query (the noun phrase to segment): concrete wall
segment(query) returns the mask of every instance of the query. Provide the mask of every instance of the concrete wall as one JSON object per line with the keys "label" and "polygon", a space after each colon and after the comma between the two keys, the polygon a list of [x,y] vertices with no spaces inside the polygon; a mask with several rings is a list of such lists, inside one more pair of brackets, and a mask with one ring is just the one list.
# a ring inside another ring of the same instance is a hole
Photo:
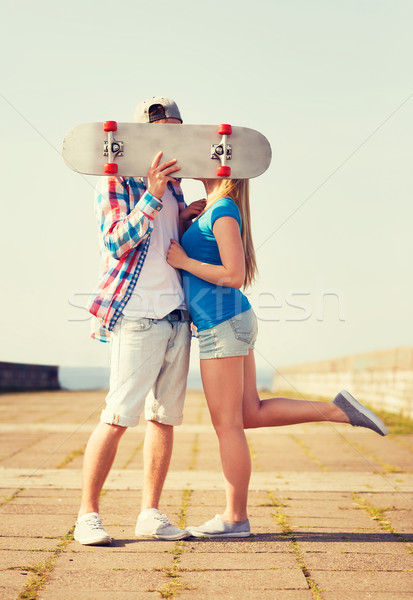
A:
{"label": "concrete wall", "polygon": [[360,399],[378,408],[382,408],[391,412],[400,413],[413,418],[413,348],[406,347],[355,355],[336,359],[283,368],[276,371],[273,382],[273,391],[295,391],[306,394],[315,394],[327,397],[334,397],[338,391],[344,388]]}
{"label": "concrete wall", "polygon": [[0,362],[0,392],[21,391],[55,390],[60,389],[57,366],[38,365]]}

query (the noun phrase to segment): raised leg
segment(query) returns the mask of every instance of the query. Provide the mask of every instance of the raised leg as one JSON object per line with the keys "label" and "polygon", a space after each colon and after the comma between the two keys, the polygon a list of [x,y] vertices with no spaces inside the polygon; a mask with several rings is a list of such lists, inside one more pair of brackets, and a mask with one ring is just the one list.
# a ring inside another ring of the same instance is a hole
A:
{"label": "raised leg", "polygon": [[244,360],[244,383],[243,410],[244,428],[253,428],[288,425],[301,423],[326,421],[340,423],[350,423],[349,419],[343,411],[331,402],[299,400],[279,397],[264,400],[260,400],[256,386],[256,372],[254,354],[251,350]]}

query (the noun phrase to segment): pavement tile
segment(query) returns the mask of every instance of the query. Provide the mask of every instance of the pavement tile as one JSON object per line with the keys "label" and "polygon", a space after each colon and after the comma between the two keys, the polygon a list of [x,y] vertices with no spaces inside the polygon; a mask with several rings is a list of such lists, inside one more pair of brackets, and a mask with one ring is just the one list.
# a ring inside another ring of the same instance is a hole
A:
{"label": "pavement tile", "polygon": [[168,579],[164,573],[145,570],[123,569],[116,570],[108,569],[93,570],[81,578],[79,569],[69,570],[57,570],[53,571],[46,587],[47,591],[52,592],[58,589],[70,589],[73,596],[73,590],[76,589],[76,599],[78,592],[93,591],[98,598],[101,589],[115,591],[132,592],[136,590],[140,591],[159,590],[167,583]]}
{"label": "pavement tile", "polygon": [[14,600],[29,580],[32,575],[30,571],[19,570],[0,571],[0,598],[3,600]]}
{"label": "pavement tile", "polygon": [[406,511],[385,511],[385,518],[396,531],[401,534],[413,534],[413,511]]}
{"label": "pavement tile", "polygon": [[369,541],[369,537],[362,542],[359,537],[342,542],[326,539],[324,543],[321,536],[313,542],[309,541],[303,541],[298,535],[296,537],[302,550],[306,553],[326,552],[333,554],[337,553],[350,554],[376,554],[392,556],[402,556],[406,554],[407,550],[403,544],[390,534],[384,534],[374,540]]}
{"label": "pavement tile", "polygon": [[[363,600],[411,600],[413,594],[409,591],[405,592],[396,591],[384,592],[379,592],[375,590],[371,592],[367,591],[363,591]],[[343,592],[333,591],[335,592],[324,592],[323,590],[322,596],[323,600],[354,600],[358,598],[357,594],[352,589],[351,591]]]}
{"label": "pavement tile", "polygon": [[233,590],[229,588],[225,588],[222,590],[215,589],[211,591],[207,588],[192,590],[180,590],[179,594],[179,598],[185,600],[194,600],[195,598],[201,600],[216,600],[218,597],[226,600],[313,600],[313,596],[311,590],[303,590],[277,589],[276,592],[272,589],[258,589],[259,583],[257,581],[257,589],[245,589],[241,592],[237,589]]}
{"label": "pavement tile", "polygon": [[273,552],[278,553],[285,552],[289,552],[289,544],[288,540],[276,538],[270,534],[259,534],[244,538],[228,538],[225,540],[203,538],[188,538],[184,543],[185,552],[206,553],[260,553]]}
{"label": "pavement tile", "polygon": [[390,493],[382,493],[378,492],[373,494],[369,493],[359,493],[360,497],[367,502],[377,507],[385,508],[384,507],[399,509],[405,509],[412,510],[413,502],[413,493],[399,492],[394,491]]}
{"label": "pavement tile", "polygon": [[15,502],[9,503],[2,507],[0,507],[0,515],[14,515],[23,514],[32,517],[36,515],[50,515],[51,513],[55,515],[70,515],[72,519],[77,516],[72,506],[65,505],[55,500],[52,502],[40,504],[29,504],[26,499],[25,503],[21,502]]}
{"label": "pavement tile", "polygon": [[333,571],[319,571],[313,570],[311,575],[322,590],[333,591],[351,591],[358,596],[363,598],[364,592],[392,592],[396,599],[399,592],[412,592],[413,588],[413,572],[408,573],[397,571],[374,571],[370,572],[364,571],[345,571],[341,570]]}
{"label": "pavement tile", "polygon": [[153,553],[160,554],[169,553],[174,549],[175,542],[171,541],[165,541],[149,539],[141,539],[125,536],[126,537],[114,539],[110,545],[100,546],[91,546],[83,545],[73,540],[66,548],[66,551],[78,554],[92,554],[99,553],[104,556],[108,555],[132,552],[138,555],[146,553]]}
{"label": "pavement tile", "polygon": [[0,551],[18,550],[21,551],[38,551],[40,553],[44,551],[54,550],[59,542],[59,538],[47,538],[23,536],[9,537],[0,535]]}
{"label": "pavement tile", "polygon": [[360,451],[370,457],[376,458],[382,463],[400,468],[403,471],[412,471],[412,451],[393,441],[392,436],[382,439],[377,436],[371,436],[369,435],[364,437],[359,444]]}
{"label": "pavement tile", "polygon": [[[121,591],[98,589],[100,590],[76,590],[76,600],[106,600],[159,600],[160,596],[159,592],[157,590],[149,591],[142,591],[135,589],[131,591]],[[73,600],[73,588],[60,588],[53,586],[39,592],[38,600]]]}
{"label": "pavement tile", "polygon": [[24,567],[28,568],[34,565],[45,562],[53,556],[53,552],[13,550],[8,550],[6,551],[2,551],[0,555],[0,570],[15,569],[24,570]]}
{"label": "pavement tile", "polygon": [[231,592],[238,591],[239,594],[243,594],[247,590],[255,590],[258,598],[262,590],[279,590],[283,589],[298,590],[304,590],[308,588],[305,577],[300,569],[283,569],[259,571],[253,570],[246,570],[216,571],[197,571],[185,572],[182,578],[184,583],[197,590],[198,597],[202,597],[202,590],[207,589],[209,593],[215,593],[222,594],[222,592],[230,590]]}
{"label": "pavement tile", "polygon": [[22,499],[29,499],[36,504],[49,503],[53,501],[61,501],[64,503],[77,505],[80,502],[81,494],[80,490],[68,489],[62,489],[48,488],[44,489],[40,488],[41,489],[24,489],[19,493],[17,498],[12,502],[18,501],[22,501]]}
{"label": "pavement tile", "polygon": [[413,556],[408,554],[407,550],[405,555],[396,554],[394,555],[386,553],[378,554],[374,553],[370,554],[360,552],[356,553],[334,553],[330,552],[305,553],[304,560],[307,568],[311,570],[332,571],[338,570],[343,571],[400,571],[413,569]]}
{"label": "pavement tile", "polygon": [[31,536],[35,533],[42,536],[62,537],[67,534],[70,529],[74,525],[75,519],[73,515],[37,514],[35,518],[28,518],[28,514],[14,514],[2,519],[1,528],[1,534],[5,536]]}
{"label": "pavement tile", "polygon": [[93,572],[103,570],[153,570],[171,567],[173,562],[173,555],[169,553],[152,552],[138,553],[135,552],[131,544],[128,552],[106,552],[107,548],[101,547],[94,552],[88,553],[81,553],[65,552],[58,557],[55,562],[55,570],[61,572],[78,570],[80,578],[83,571]]}
{"label": "pavement tile", "polygon": [[218,571],[223,570],[237,570],[241,569],[256,570],[291,569],[298,568],[295,557],[291,554],[278,552],[262,552],[256,553],[246,552],[228,553],[226,554],[210,552],[212,553],[184,553],[180,558],[179,564],[180,568],[187,570],[194,570],[201,569]]}

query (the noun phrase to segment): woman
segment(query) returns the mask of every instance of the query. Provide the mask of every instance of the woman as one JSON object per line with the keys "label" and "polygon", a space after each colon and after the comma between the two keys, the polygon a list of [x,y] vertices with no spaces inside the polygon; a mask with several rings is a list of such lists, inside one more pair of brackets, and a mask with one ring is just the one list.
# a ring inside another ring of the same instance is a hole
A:
{"label": "woman", "polygon": [[247,500],[251,466],[250,455],[244,429],[321,421],[344,423],[370,428],[382,435],[387,435],[387,429],[377,416],[357,402],[348,392],[343,391],[330,403],[277,398],[260,401],[256,386],[256,374],[253,348],[257,332],[256,318],[248,300],[239,288],[251,285],[257,270],[251,234],[248,180],[203,180],[207,195],[207,202],[204,210],[184,234],[180,244],[172,239],[167,259],[172,266],[182,269],[186,299],[199,339],[201,373],[204,390],[213,425],[217,434],[226,490],[226,508],[222,515],[217,515],[202,526],[186,528],[196,537],[246,537],[251,533],[247,513]]}

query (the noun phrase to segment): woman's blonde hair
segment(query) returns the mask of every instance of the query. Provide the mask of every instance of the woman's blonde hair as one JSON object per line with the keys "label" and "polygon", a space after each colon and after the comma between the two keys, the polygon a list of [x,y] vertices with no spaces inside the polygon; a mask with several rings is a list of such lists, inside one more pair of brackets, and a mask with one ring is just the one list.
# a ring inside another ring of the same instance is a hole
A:
{"label": "woman's blonde hair", "polygon": [[253,282],[258,272],[257,267],[254,247],[252,241],[249,196],[249,179],[223,179],[218,187],[214,189],[213,195],[208,197],[208,204],[224,197],[230,197],[235,203],[240,211],[241,219],[241,236],[245,259],[245,272],[244,287],[250,286]]}

